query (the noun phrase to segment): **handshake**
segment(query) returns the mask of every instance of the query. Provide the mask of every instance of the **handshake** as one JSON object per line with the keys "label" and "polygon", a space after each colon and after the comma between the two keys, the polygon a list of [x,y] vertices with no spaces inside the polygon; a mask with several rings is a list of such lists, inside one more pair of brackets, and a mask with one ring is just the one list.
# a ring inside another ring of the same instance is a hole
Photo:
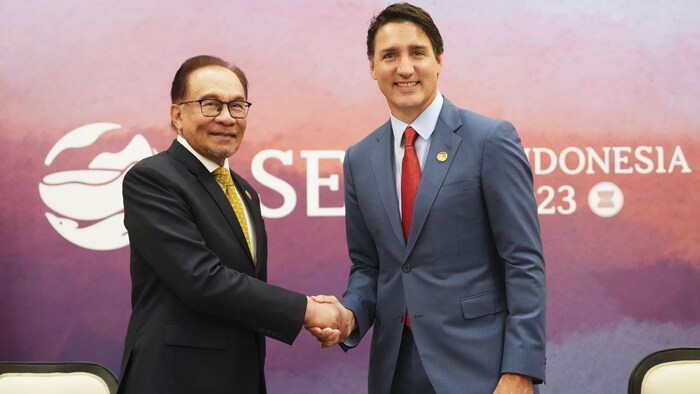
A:
{"label": "handshake", "polygon": [[330,296],[320,295],[316,296],[307,297],[307,307],[304,320],[304,326],[321,343],[321,347],[325,349],[336,345],[344,341],[354,330],[356,326],[356,322],[353,312],[342,305],[335,296]]}

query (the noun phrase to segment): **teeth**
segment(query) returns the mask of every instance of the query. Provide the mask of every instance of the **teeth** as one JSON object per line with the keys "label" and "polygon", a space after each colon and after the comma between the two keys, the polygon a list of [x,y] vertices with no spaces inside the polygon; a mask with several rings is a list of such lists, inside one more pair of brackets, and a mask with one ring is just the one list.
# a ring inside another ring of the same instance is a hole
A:
{"label": "teeth", "polygon": [[397,86],[402,87],[411,87],[416,86],[418,82],[396,82]]}

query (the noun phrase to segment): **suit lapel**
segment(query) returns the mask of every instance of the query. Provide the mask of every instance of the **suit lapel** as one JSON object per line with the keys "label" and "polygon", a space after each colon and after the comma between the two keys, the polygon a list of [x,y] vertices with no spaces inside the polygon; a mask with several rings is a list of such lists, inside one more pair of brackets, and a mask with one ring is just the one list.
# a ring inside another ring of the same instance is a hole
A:
{"label": "suit lapel", "polygon": [[[445,99],[437,124],[431,138],[431,143],[424,167],[414,205],[410,234],[404,256],[404,260],[408,257],[416,242],[424,225],[433,203],[454,160],[463,139],[454,133],[462,125],[457,108]],[[448,155],[446,161],[440,161],[436,158],[440,152],[444,152]]]}
{"label": "suit lapel", "polygon": [[[224,215],[229,225],[241,244],[247,255],[252,265],[253,263],[252,256],[249,250],[241,227],[230,204],[221,187],[213,176],[199,160],[190,153],[187,149],[177,142],[173,142],[168,151],[191,172],[196,176],[198,180],[214,201],[223,215]],[[236,178],[234,173],[234,180]]]}
{"label": "suit lapel", "polygon": [[391,123],[387,122],[377,135],[377,141],[371,153],[370,159],[376,179],[381,201],[389,219],[390,224],[401,244],[404,245],[405,241],[401,222],[393,168],[393,143],[391,128]]}

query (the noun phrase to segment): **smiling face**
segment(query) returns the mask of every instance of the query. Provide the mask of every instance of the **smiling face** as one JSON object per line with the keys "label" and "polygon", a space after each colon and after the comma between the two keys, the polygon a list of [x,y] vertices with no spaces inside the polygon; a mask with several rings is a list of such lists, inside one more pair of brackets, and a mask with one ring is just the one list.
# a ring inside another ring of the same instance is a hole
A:
{"label": "smiling face", "polygon": [[442,56],[435,56],[430,40],[421,27],[411,22],[392,22],[384,25],[378,30],[375,39],[375,47],[373,57],[370,61],[371,77],[377,81],[379,88],[386,98],[392,114],[400,120],[406,123],[411,123],[430,105],[437,95],[437,82],[442,62]]}
{"label": "smiling face", "polygon": [[[233,119],[225,106],[217,117],[203,117],[199,103],[180,104],[174,103],[171,107],[171,120],[179,135],[183,136],[193,149],[205,157],[222,166],[225,159],[231,156],[236,152],[242,141],[246,129],[247,119]],[[210,98],[225,102],[246,99],[243,87],[237,76],[229,69],[219,66],[207,66],[194,71],[189,75],[186,93],[180,102]]]}

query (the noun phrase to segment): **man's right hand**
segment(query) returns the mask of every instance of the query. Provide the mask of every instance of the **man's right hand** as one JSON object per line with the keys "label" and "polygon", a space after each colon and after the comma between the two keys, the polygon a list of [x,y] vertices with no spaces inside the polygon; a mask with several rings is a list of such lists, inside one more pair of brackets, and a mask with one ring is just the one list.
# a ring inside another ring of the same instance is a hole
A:
{"label": "man's right hand", "polygon": [[355,318],[353,312],[342,305],[335,296],[331,296],[319,295],[320,296],[307,297],[307,311],[305,319],[305,326],[321,343],[323,348],[328,348],[334,346],[343,341],[354,331],[356,324]]}

